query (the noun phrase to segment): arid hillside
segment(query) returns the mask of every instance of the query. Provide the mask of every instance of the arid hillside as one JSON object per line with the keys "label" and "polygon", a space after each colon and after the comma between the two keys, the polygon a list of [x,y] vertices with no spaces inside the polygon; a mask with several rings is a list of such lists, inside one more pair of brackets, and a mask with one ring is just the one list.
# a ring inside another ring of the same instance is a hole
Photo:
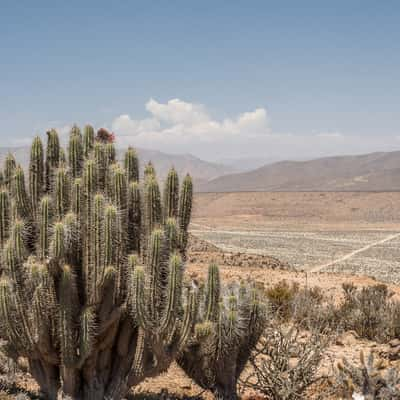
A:
{"label": "arid hillside", "polygon": [[270,164],[248,172],[232,174],[220,177],[198,187],[197,191],[206,192],[259,191],[295,191],[306,190],[329,191],[366,191],[400,190],[400,151],[393,152],[383,152],[354,156],[345,156],[329,157],[305,161],[283,161]]}

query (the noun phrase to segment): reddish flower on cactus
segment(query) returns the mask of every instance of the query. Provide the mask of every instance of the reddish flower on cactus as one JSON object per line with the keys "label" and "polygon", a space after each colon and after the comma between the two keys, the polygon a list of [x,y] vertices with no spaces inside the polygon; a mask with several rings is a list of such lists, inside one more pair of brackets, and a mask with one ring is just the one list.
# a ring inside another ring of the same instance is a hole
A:
{"label": "reddish flower on cactus", "polygon": [[105,143],[111,143],[115,141],[115,134],[111,132],[111,133],[107,130],[104,128],[100,128],[97,133],[96,140]]}

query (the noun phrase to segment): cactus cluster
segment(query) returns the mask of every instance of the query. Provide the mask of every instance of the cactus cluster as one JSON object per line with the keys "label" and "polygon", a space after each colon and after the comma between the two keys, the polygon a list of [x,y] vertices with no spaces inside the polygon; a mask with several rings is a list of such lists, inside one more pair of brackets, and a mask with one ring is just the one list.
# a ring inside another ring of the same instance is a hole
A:
{"label": "cactus cluster", "polygon": [[197,311],[197,295],[192,287],[183,283],[183,266],[192,199],[192,185],[190,175],[184,179],[180,189],[176,172],[171,170],[163,193],[159,188],[153,167],[146,167],[146,177],[139,182],[139,167],[136,152],[129,148],[121,165],[117,161],[113,144],[96,141],[93,128],[87,125],[82,132],[75,125],[71,130],[67,153],[62,150],[56,130],[47,132],[47,148],[37,136],[32,145],[27,183],[23,168],[16,163],[12,155],[7,156],[0,182],[0,245],[2,249],[0,287],[0,337],[7,341],[6,350],[14,358],[23,357],[28,360],[30,372],[38,383],[44,396],[49,399],[119,399],[145,378],[166,370],[171,362],[185,347],[192,334]]}
{"label": "cactus cluster", "polygon": [[254,287],[243,283],[224,288],[221,287],[219,271],[217,265],[210,265],[206,287],[199,290],[200,302],[194,332],[187,345],[178,357],[178,363],[186,373],[190,377],[201,387],[212,391],[216,399],[233,400],[237,398],[237,381],[262,333],[265,325],[265,310]]}

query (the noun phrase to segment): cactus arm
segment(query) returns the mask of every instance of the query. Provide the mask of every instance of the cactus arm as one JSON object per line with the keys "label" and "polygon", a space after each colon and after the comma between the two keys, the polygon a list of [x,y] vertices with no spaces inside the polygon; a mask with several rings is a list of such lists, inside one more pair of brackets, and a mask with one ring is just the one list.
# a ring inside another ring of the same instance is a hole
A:
{"label": "cactus arm", "polygon": [[164,219],[173,218],[178,218],[179,194],[179,182],[178,175],[175,169],[173,167],[169,172],[167,178],[165,182],[164,195],[163,201]]}
{"label": "cactus arm", "polygon": [[120,211],[125,211],[127,207],[127,189],[126,176],[124,170],[118,166],[114,170],[112,176],[112,188],[111,192],[113,197],[113,201]]}
{"label": "cactus arm", "polygon": [[68,155],[69,167],[71,172],[72,178],[76,178],[80,176],[82,170],[83,164],[83,154],[84,154],[82,141],[82,137],[80,133],[79,128],[75,129],[74,128],[71,130],[68,151]]}
{"label": "cactus arm", "polygon": [[135,268],[133,273],[132,286],[132,293],[130,297],[131,302],[130,307],[131,312],[133,321],[137,321],[140,327],[146,331],[151,332],[154,327],[152,319],[148,317],[145,307],[144,302],[145,297],[144,290],[144,285],[145,275],[144,271],[142,267],[139,266]]}
{"label": "cactus arm", "polygon": [[159,188],[158,184],[156,180],[152,175],[145,181],[144,192],[144,216],[145,234],[148,238],[155,227],[161,223],[162,210],[161,209],[161,200]]}
{"label": "cactus arm", "polygon": [[71,192],[71,206],[72,212],[74,212],[80,219],[82,207],[82,179],[80,178],[76,178],[73,182]]}
{"label": "cactus arm", "polygon": [[79,347],[79,360],[78,365],[82,366],[91,353],[92,349],[94,345],[94,337],[96,328],[95,323],[95,315],[91,307],[87,307],[83,311],[80,317]]}
{"label": "cactus arm", "polygon": [[59,167],[60,157],[60,145],[58,135],[56,131],[53,129],[47,132],[48,137],[46,154],[45,169],[45,185],[47,192],[51,191],[54,181],[54,171]]}
{"label": "cactus arm", "polygon": [[87,158],[89,157],[93,149],[94,145],[94,130],[92,126],[87,124],[84,128],[83,143],[83,147],[84,157]]}
{"label": "cactus arm", "polygon": [[105,153],[106,157],[107,165],[111,165],[111,164],[115,163],[116,159],[116,153],[114,145],[111,143],[107,143],[105,146]]}
{"label": "cactus arm", "polygon": [[42,261],[48,256],[49,246],[49,231],[51,215],[50,210],[50,198],[46,196],[41,199],[40,208],[39,231],[39,256]]}
{"label": "cactus arm", "polygon": [[127,251],[133,251],[139,253],[141,249],[140,247],[141,235],[141,197],[140,190],[139,186],[137,182],[130,182],[128,189],[128,212],[127,219],[128,223],[127,232]]}
{"label": "cactus arm", "polygon": [[166,246],[169,254],[171,254],[176,250],[177,250],[179,246],[178,239],[179,239],[177,222],[174,218],[168,218],[165,222],[165,235],[167,244]]}
{"label": "cactus arm", "polygon": [[60,325],[59,327],[61,358],[65,367],[73,367],[77,360],[77,355],[76,350],[77,346],[76,337],[76,323],[75,319],[77,311],[76,297],[76,286],[75,277],[70,266],[64,264],[61,270],[61,274],[59,286],[59,308],[60,312],[59,321]]}
{"label": "cactus arm", "polygon": [[24,172],[21,166],[18,166],[15,171],[15,177],[14,175],[15,185],[15,197],[17,213],[19,217],[28,220],[32,220],[31,206],[25,185],[25,181]]}
{"label": "cactus arm", "polygon": [[55,186],[55,199],[56,217],[60,220],[64,217],[68,210],[70,205],[70,186],[69,177],[65,168],[59,168],[56,173],[55,178],[56,181]]}
{"label": "cactus arm", "polygon": [[24,349],[21,334],[17,329],[17,327],[15,323],[14,304],[13,298],[10,285],[10,281],[6,278],[0,278],[0,309],[1,321],[5,331],[5,335],[16,347]]}
{"label": "cactus arm", "polygon": [[145,167],[144,170],[144,179],[146,180],[150,178],[156,178],[156,172],[153,164],[150,160]]}
{"label": "cactus arm", "polygon": [[125,154],[124,163],[124,167],[126,172],[127,178],[128,183],[133,182],[137,182],[139,179],[139,163],[136,151],[131,147],[130,146]]}
{"label": "cactus arm", "polygon": [[160,279],[162,271],[161,270],[161,249],[163,237],[162,231],[156,228],[152,233],[149,242],[149,247],[148,251],[149,253],[147,263],[147,285],[150,298],[149,299],[149,309],[151,318],[154,320],[158,319],[158,302],[161,300],[159,295],[160,285],[161,284]]}
{"label": "cactus arm", "polygon": [[11,217],[10,200],[8,191],[2,188],[0,191],[0,247],[3,248],[9,236]]}
{"label": "cactus arm", "polygon": [[181,293],[181,288],[182,262],[181,258],[177,253],[171,256],[169,264],[169,272],[167,292],[167,304],[162,316],[161,321],[159,328],[160,335],[163,335],[170,329],[172,324],[177,318],[177,313],[179,309],[180,305]]}
{"label": "cactus arm", "polygon": [[192,208],[193,194],[193,184],[190,175],[186,175],[182,185],[181,194],[179,200],[179,212],[178,217],[179,225],[181,233],[181,248],[182,254],[184,254],[187,246],[188,237],[188,233],[187,233],[190,222]]}
{"label": "cactus arm", "polygon": [[196,317],[198,309],[198,295],[196,290],[189,290],[188,298],[187,299],[183,321],[178,346],[180,353],[184,349],[188,342],[193,332],[194,324],[195,326]]}
{"label": "cactus arm", "polygon": [[11,194],[12,192],[13,194],[14,175],[16,167],[16,162],[14,156],[10,153],[8,153],[5,160],[4,165],[4,181],[5,185]]}
{"label": "cactus arm", "polygon": [[219,318],[220,288],[220,280],[218,267],[214,263],[209,267],[206,294],[206,309],[205,320],[215,322],[217,322]]}
{"label": "cactus arm", "polygon": [[[100,300],[101,282],[104,277],[104,270],[105,266],[103,257],[104,253],[104,244],[111,246],[106,239],[103,243],[103,228],[105,204],[104,195],[98,194],[94,198],[94,205],[93,209],[92,226],[90,227],[92,242],[90,248],[92,254],[91,257],[93,264],[90,272],[88,272],[89,276],[89,282],[87,297],[91,304],[97,304]],[[111,260],[106,264],[111,266]]]}
{"label": "cactus arm", "polygon": [[65,230],[65,226],[63,222],[57,222],[54,226],[54,231],[51,243],[51,259],[55,261],[60,265],[61,263],[65,261],[65,254],[66,256],[65,247],[66,243],[65,242],[66,234]]}
{"label": "cactus arm", "polygon": [[43,145],[40,137],[35,137],[31,149],[29,169],[29,191],[31,199],[32,204],[31,204],[33,212],[36,216],[38,206],[44,190],[44,156]]}

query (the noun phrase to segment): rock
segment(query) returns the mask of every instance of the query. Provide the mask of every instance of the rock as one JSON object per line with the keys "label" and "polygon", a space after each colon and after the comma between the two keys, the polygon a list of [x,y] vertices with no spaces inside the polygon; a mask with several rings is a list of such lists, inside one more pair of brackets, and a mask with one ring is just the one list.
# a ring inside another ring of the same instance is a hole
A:
{"label": "rock", "polygon": [[394,339],[388,342],[388,345],[393,348],[396,348],[400,346],[400,339],[396,339],[398,338]]}
{"label": "rock", "polygon": [[345,332],[337,338],[335,343],[340,346],[351,345],[355,344],[357,342],[358,336],[356,332],[354,331],[348,331],[346,332]]}

